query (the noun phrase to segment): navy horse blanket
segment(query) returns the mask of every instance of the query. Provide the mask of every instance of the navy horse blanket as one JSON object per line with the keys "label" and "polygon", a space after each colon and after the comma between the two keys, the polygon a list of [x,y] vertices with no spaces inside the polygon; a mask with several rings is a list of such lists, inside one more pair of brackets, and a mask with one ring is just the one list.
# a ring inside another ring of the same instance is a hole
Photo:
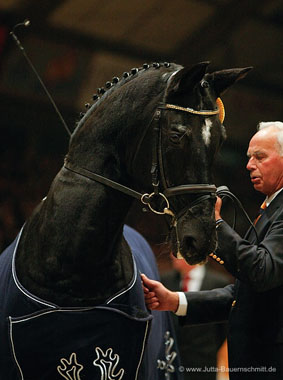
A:
{"label": "navy horse blanket", "polygon": [[169,312],[149,312],[145,305],[140,276],[141,271],[151,278],[159,279],[155,258],[150,247],[140,234],[128,226],[124,226],[124,236],[131,249],[135,271],[131,281],[126,288],[114,295],[103,304],[96,307],[72,308],[63,308],[39,298],[32,294],[19,283],[15,268],[15,259],[20,235],[0,256],[0,380],[108,380],[179,380],[182,378],[179,368],[180,364],[173,327]]}

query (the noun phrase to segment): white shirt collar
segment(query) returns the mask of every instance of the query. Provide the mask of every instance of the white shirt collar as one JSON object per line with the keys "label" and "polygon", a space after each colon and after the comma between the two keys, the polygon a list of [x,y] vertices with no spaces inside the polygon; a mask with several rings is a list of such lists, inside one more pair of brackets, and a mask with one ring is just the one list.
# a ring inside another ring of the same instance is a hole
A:
{"label": "white shirt collar", "polygon": [[266,204],[267,208],[274,199],[283,189],[282,187],[281,189],[280,189],[270,196],[265,199]]}

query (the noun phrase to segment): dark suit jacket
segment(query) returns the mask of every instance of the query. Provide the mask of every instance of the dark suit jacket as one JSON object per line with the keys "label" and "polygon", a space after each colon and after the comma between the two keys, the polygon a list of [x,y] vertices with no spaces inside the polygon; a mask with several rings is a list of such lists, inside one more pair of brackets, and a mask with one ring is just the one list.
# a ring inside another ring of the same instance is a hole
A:
{"label": "dark suit jacket", "polygon": [[184,323],[206,322],[229,319],[228,343],[229,353],[230,379],[254,379],[258,380],[277,379],[283,379],[283,206],[283,191],[281,191],[264,212],[256,225],[258,236],[258,243],[252,228],[248,231],[244,240],[225,222],[219,225],[218,231],[219,247],[216,253],[224,261],[224,265],[229,272],[237,278],[235,285],[230,285],[222,289],[218,289],[207,292],[186,293],[189,305],[187,316],[182,319]]}
{"label": "dark suit jacket", "polygon": [[[207,368],[210,370],[199,372],[188,372],[184,371],[184,380],[215,380],[217,374],[215,370],[211,370],[211,368],[215,369],[217,362],[217,353],[224,341],[227,335],[227,323],[217,323],[204,325],[188,326],[180,326],[176,317],[174,321],[175,322],[178,345],[181,357],[181,362],[183,367],[187,370],[200,368],[204,369]],[[231,282],[228,277],[206,266],[205,269],[205,273],[200,290],[214,289],[216,287],[223,287]],[[173,270],[162,275],[161,276],[161,280],[165,286],[171,290],[180,291],[180,282],[181,278],[180,274],[177,270]]]}

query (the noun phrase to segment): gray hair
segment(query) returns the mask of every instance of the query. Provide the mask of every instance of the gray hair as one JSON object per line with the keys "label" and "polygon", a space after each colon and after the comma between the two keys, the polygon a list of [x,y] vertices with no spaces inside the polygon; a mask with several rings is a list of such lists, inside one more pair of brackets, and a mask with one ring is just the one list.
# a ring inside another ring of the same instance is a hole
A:
{"label": "gray hair", "polygon": [[277,139],[279,146],[279,153],[282,157],[283,155],[283,122],[277,121],[273,121],[271,122],[260,122],[258,125],[257,129],[260,130],[270,127],[275,127],[277,130]]}

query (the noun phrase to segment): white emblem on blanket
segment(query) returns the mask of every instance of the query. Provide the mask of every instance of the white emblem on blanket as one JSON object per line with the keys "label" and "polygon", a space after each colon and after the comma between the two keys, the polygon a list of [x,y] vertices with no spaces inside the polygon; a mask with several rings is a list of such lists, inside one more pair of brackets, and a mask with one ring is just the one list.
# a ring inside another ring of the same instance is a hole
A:
{"label": "white emblem on blanket", "polygon": [[[108,348],[104,354],[103,350],[99,347],[96,347],[95,350],[97,356],[95,360],[93,361],[93,365],[99,367],[101,374],[101,380],[122,380],[124,373],[124,369],[122,368],[116,373],[116,368],[119,363],[120,358],[118,354],[113,354],[113,348]],[[83,370],[83,366],[77,362],[76,353],[72,353],[69,359],[64,358],[60,359],[61,366],[57,366],[57,370],[61,376],[68,380],[81,380],[80,376],[80,372]]]}
{"label": "white emblem on blanket", "polygon": [[62,365],[63,366],[57,366],[57,370],[61,376],[65,378],[67,380],[81,380],[80,377],[79,373],[83,370],[83,366],[77,362],[76,353],[72,353],[70,356],[69,360],[62,358],[60,361]]}
{"label": "white emblem on blanket", "polygon": [[101,372],[101,380],[121,380],[123,377],[124,373],[124,369],[122,367],[115,375],[116,368],[120,360],[119,355],[116,354],[112,355],[113,351],[112,348],[108,348],[105,353],[98,347],[97,346],[95,350],[98,357],[94,360],[93,364],[99,367]]}
{"label": "white emblem on blanket", "polygon": [[172,364],[178,354],[174,351],[171,352],[171,351],[174,345],[174,339],[170,336],[170,332],[168,331],[167,331],[164,336],[165,342],[165,360],[158,360],[157,363],[159,369],[165,371],[165,378],[166,380],[170,380],[171,379],[171,375],[170,374],[175,372],[175,368],[173,364]]}

